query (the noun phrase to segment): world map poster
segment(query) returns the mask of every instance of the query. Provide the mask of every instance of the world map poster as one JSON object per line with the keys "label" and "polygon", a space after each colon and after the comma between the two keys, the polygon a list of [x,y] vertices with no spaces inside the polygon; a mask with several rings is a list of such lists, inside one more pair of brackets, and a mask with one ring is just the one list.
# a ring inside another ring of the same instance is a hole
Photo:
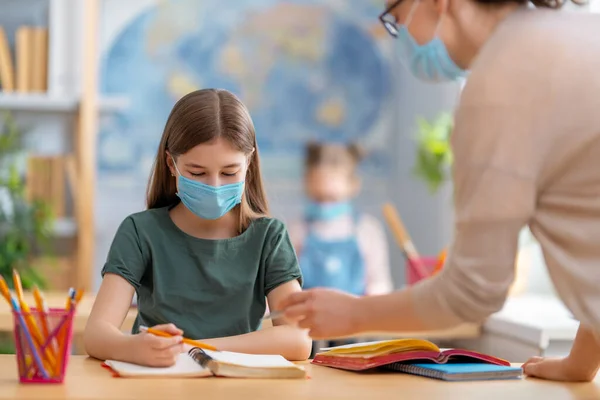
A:
{"label": "world map poster", "polygon": [[296,0],[237,0],[230,2],[219,0],[173,0],[154,2],[123,23],[102,56],[101,81],[102,93],[128,96],[131,105],[124,110],[103,117],[98,142],[98,173],[100,181],[146,182],[168,114],[176,101],[190,91],[210,87],[227,89],[239,96],[249,109],[255,125],[264,174],[271,179],[299,179],[302,173],[302,157],[305,143],[311,139],[343,143],[354,141],[362,144],[368,155],[362,167],[368,177],[386,176],[394,157],[390,149],[390,122],[395,104],[391,61],[385,46],[390,42],[377,17],[383,9],[383,0],[334,0],[324,1]]}

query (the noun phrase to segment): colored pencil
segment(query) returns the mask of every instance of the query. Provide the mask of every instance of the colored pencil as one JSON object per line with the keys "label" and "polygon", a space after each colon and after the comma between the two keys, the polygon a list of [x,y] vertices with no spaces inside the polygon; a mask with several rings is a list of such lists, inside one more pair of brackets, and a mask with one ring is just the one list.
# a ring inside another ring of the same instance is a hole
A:
{"label": "colored pencil", "polygon": [[[14,311],[16,312],[20,327],[21,327],[21,332],[25,338],[27,342],[36,364],[39,372],[46,380],[49,376],[47,371],[46,371],[36,345],[29,330],[24,318],[23,319],[23,314],[19,308],[17,301],[14,297],[11,297],[11,304]],[[26,361],[26,355],[24,351],[21,351],[21,356],[24,357],[24,361]]]}
{"label": "colored pencil", "polygon": [[[58,349],[56,339],[54,336],[50,342],[47,341],[50,337],[50,331],[48,323],[49,308],[46,303],[43,295],[38,287],[34,286],[33,290],[33,294],[40,317],[43,333],[44,331],[44,343],[41,345],[46,347],[47,350],[49,348],[52,354],[56,360]],[[56,361],[54,363],[54,374],[58,375],[57,369],[60,364]]]}
{"label": "colored pencil", "polygon": [[49,311],[42,295],[38,287],[34,286],[33,290],[33,294],[36,305],[37,310],[40,312],[41,318],[40,317],[43,332],[46,340],[49,336],[49,331],[47,317]]}
{"label": "colored pencil", "polygon": [[[66,325],[64,325],[58,334],[59,342],[59,353],[57,371],[62,371],[62,365],[63,359],[67,356],[65,355],[67,342],[68,329]],[[74,305],[76,293],[74,288],[70,288],[68,294],[65,307],[67,313],[71,311],[71,309]]]}
{"label": "colored pencil", "polygon": [[[186,338],[183,338],[183,343],[196,347],[204,349],[218,351],[215,347],[198,341]],[[142,332],[147,332],[154,335],[162,337],[171,337],[175,336],[166,332],[147,327],[143,326],[140,326],[139,329]]]}
{"label": "colored pencil", "polygon": [[19,302],[20,308],[24,317],[29,330],[31,333],[40,353],[44,355],[47,363],[45,363],[48,370],[52,371],[56,363],[56,359],[50,348],[46,347],[45,352],[41,350],[45,341],[40,331],[28,305],[24,300],[23,291],[19,274],[16,270],[13,270],[13,278],[15,290]]}

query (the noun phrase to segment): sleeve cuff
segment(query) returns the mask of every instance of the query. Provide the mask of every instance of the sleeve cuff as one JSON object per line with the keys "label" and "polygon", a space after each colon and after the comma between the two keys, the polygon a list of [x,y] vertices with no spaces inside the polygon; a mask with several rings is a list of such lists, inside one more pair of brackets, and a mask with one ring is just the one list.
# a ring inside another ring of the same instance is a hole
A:
{"label": "sleeve cuff", "polygon": [[106,273],[111,273],[120,276],[133,286],[135,289],[137,291],[141,285],[140,284],[127,269],[122,268],[116,265],[106,264],[101,271],[101,275],[103,279]]}

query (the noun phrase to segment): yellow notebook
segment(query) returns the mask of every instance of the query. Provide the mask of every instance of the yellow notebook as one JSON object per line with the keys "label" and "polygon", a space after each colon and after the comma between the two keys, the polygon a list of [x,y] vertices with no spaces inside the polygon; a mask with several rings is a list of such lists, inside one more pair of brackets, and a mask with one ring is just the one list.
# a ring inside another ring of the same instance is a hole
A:
{"label": "yellow notebook", "polygon": [[402,352],[419,351],[424,351],[441,352],[440,348],[431,342],[419,339],[396,339],[383,341],[366,342],[341,346],[328,348],[323,348],[319,354],[330,356],[364,358],[371,358],[384,355]]}
{"label": "yellow notebook", "polygon": [[110,368],[116,376],[124,377],[149,378],[195,378],[217,376],[235,378],[258,378],[271,379],[294,378],[299,379],[306,378],[306,372],[304,367],[296,365],[279,355],[259,355],[220,351],[211,351],[193,347],[188,353],[181,353],[174,366],[166,368],[159,368],[149,367],[118,361],[110,360],[104,361],[104,366]]}

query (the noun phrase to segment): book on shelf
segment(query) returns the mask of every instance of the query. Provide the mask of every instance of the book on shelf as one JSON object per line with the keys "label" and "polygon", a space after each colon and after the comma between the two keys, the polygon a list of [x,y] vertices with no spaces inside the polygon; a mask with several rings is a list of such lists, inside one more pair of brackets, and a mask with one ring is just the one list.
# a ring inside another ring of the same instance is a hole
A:
{"label": "book on shelf", "polygon": [[38,199],[46,201],[50,207],[55,217],[61,218],[66,216],[66,194],[68,178],[68,167],[69,157],[61,155],[50,155],[46,156],[38,155],[33,155],[28,157],[27,163],[26,180],[26,195],[29,201]]}
{"label": "book on shelf", "polygon": [[15,88],[15,76],[13,59],[6,32],[2,26],[0,26],[0,90],[7,92],[13,92]]}
{"label": "book on shelf", "polygon": [[115,376],[133,378],[199,378],[215,376],[219,377],[240,378],[285,379],[304,379],[307,375],[304,367],[295,364],[278,355],[260,355],[221,351],[214,351],[202,349],[196,347],[191,349],[186,353],[181,353],[173,366],[161,368],[144,366],[126,362],[111,360],[106,360],[103,365],[111,370]]}
{"label": "book on shelf", "polygon": [[7,37],[7,32],[0,25],[0,89],[4,92],[9,93],[13,92],[22,93],[46,93],[48,85],[48,29],[44,27],[37,27],[24,25],[17,28],[15,35],[14,56],[12,55],[9,43]]}
{"label": "book on shelf", "polygon": [[521,377],[521,368],[511,366],[508,361],[489,355],[463,349],[441,349],[432,342],[421,339],[397,339],[362,343],[326,348],[316,354],[312,362],[313,364],[351,371],[363,371],[381,368],[445,380],[511,379]]}

